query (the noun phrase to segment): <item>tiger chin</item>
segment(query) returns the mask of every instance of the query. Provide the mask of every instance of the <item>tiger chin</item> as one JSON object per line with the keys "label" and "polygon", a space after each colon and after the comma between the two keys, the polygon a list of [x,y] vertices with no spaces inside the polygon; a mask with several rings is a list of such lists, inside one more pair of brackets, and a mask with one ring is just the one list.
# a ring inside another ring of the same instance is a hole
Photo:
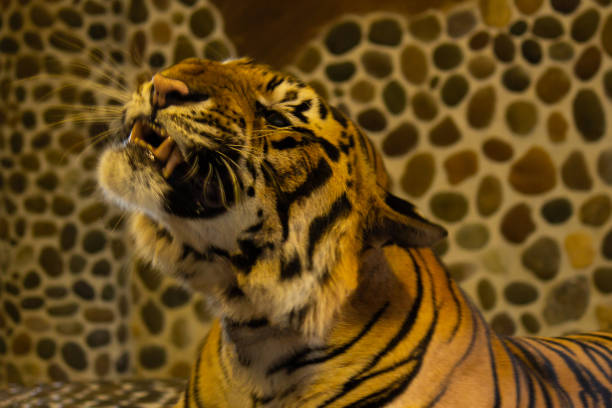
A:
{"label": "tiger chin", "polygon": [[411,204],[391,194],[380,156],[357,126],[300,80],[245,59],[222,62],[189,59],[163,70],[138,89],[124,108],[122,140],[105,151],[99,165],[99,182],[107,197],[133,214],[131,228],[138,254],[195,290],[205,293],[217,307],[218,318],[196,360],[188,385],[176,407],[523,407],[612,406],[612,335],[601,332],[557,338],[512,338],[495,335],[455,283],[430,248],[447,234],[443,228],[421,217]]}

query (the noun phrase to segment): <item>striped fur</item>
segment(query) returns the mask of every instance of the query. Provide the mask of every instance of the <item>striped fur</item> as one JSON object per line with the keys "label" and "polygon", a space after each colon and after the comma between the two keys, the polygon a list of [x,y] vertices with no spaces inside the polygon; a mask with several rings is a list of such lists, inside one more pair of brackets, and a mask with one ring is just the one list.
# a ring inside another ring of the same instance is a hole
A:
{"label": "striped fur", "polygon": [[[207,293],[219,316],[198,357],[186,390],[176,407],[612,407],[612,334],[594,333],[557,338],[509,338],[496,335],[453,281],[429,247],[446,235],[443,229],[420,216],[411,204],[389,193],[387,177],[380,158],[369,141],[354,124],[299,80],[245,60],[218,62],[190,59],[167,69],[139,89],[125,108],[124,125],[132,143],[121,143],[103,153],[98,176],[107,197],[133,212],[132,223],[137,252],[164,271],[181,279],[194,290]],[[179,163],[162,152],[166,142]]]}

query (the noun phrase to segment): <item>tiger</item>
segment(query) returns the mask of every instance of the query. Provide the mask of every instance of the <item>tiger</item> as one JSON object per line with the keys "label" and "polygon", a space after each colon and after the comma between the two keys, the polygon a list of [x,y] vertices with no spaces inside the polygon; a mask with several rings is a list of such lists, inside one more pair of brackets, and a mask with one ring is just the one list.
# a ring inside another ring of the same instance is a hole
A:
{"label": "tiger", "polygon": [[98,172],[99,183],[107,198],[130,213],[135,253],[163,272],[176,277],[195,292],[205,292],[217,316],[196,359],[186,387],[174,408],[245,407],[454,407],[612,407],[612,333],[596,332],[558,337],[509,337],[496,334],[453,280],[431,247],[447,236],[446,229],[422,216],[413,204],[391,193],[389,179],[380,155],[357,125],[298,78],[245,58],[219,61],[190,58],[164,69],[139,86],[123,109],[121,132],[101,156]]}

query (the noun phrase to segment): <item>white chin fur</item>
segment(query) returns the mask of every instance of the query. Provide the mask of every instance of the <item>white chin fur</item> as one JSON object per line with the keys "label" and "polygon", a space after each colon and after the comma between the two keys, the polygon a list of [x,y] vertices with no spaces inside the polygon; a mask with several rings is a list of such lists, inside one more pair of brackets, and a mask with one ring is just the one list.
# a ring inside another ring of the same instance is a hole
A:
{"label": "white chin fur", "polygon": [[130,165],[128,155],[125,148],[113,148],[105,151],[100,160],[98,168],[98,180],[101,187],[108,198],[127,210],[145,212],[156,218],[163,213],[163,200],[164,194],[169,188],[162,176],[154,169],[145,165],[140,165],[135,169]]}

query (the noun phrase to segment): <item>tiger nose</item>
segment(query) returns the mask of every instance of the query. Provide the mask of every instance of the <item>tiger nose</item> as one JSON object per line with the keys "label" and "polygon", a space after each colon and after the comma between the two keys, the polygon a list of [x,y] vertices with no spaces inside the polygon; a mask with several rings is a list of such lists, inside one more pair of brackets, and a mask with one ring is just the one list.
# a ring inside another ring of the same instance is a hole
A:
{"label": "tiger nose", "polygon": [[160,74],[156,74],[153,78],[153,93],[152,104],[158,108],[162,108],[166,106],[167,100],[166,96],[171,93],[177,93],[182,96],[185,96],[189,94],[189,90],[186,84],[181,81],[165,77]]}

